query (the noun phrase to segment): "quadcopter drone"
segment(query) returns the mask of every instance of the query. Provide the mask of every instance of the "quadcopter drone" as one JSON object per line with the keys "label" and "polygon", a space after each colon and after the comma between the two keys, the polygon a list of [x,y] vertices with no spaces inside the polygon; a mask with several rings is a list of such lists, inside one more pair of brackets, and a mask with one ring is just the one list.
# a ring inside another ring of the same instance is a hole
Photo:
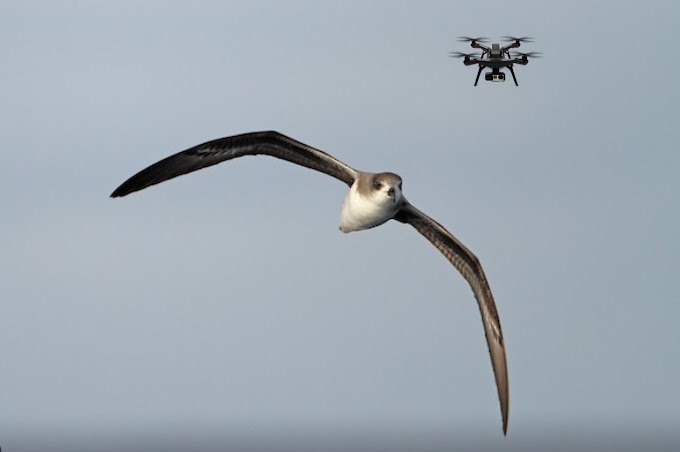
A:
{"label": "quadcopter drone", "polygon": [[505,75],[500,69],[504,67],[508,68],[513,78],[515,85],[518,86],[517,80],[513,68],[514,64],[527,65],[530,58],[540,58],[541,52],[531,52],[527,53],[513,52],[511,57],[510,49],[519,48],[522,42],[533,42],[533,38],[527,37],[522,37],[518,38],[510,36],[504,36],[502,39],[510,44],[503,46],[496,43],[491,44],[490,48],[479,43],[489,41],[485,37],[473,38],[465,36],[458,37],[458,42],[470,42],[471,46],[476,49],[482,49],[482,55],[472,53],[468,54],[460,52],[450,52],[448,56],[458,58],[464,58],[463,63],[467,66],[478,64],[479,68],[474,85],[476,87],[481,73],[484,68],[490,68],[491,71],[485,73],[485,80],[495,82],[505,82]]}

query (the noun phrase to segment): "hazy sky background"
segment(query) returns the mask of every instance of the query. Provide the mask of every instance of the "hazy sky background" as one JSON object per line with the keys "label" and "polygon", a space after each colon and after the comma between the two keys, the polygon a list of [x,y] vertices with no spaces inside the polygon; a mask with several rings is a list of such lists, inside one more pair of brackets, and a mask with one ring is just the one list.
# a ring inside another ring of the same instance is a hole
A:
{"label": "hazy sky background", "polygon": [[[412,1],[331,2],[23,1],[0,1],[0,123],[3,145],[0,185],[0,447],[7,451],[65,447],[109,441],[191,443],[192,438],[214,438],[216,448],[242,440],[296,436],[301,444],[315,437],[320,451],[337,439],[356,441],[358,451],[371,449],[361,441],[392,441],[391,450],[446,450],[484,440],[487,450],[526,450],[549,436],[562,445],[599,435],[601,441],[679,442],[680,367],[677,282],[680,277],[678,115],[680,66],[676,57],[678,2]],[[400,173],[408,200],[446,226],[480,258],[495,295],[507,343],[511,401],[508,438],[503,438],[497,396],[478,310],[469,286],[439,252],[408,226],[392,222],[374,230],[346,235],[337,230],[346,186],[329,177],[268,157],[244,158],[178,179],[122,199],[108,199],[110,192],[131,175],[159,159],[209,139],[262,129],[275,129],[328,152],[358,169]],[[473,50],[455,39],[460,35],[504,36],[509,33],[537,38],[518,50],[544,51],[545,57],[515,71],[520,85],[482,82],[473,88],[476,70],[446,56],[450,50]]]}

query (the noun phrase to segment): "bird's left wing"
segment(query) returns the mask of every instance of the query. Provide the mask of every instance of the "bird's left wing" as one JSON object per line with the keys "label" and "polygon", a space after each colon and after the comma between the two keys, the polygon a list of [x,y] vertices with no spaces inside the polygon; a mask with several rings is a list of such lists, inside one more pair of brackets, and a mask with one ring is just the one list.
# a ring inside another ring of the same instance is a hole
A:
{"label": "bird's left wing", "polygon": [[408,201],[395,217],[398,221],[410,224],[427,239],[447,258],[469,283],[479,306],[495,378],[500,403],[504,433],[507,433],[507,428],[509,405],[509,395],[508,376],[504,341],[498,314],[492,293],[481,266],[476,256],[440,224],[414,207]]}

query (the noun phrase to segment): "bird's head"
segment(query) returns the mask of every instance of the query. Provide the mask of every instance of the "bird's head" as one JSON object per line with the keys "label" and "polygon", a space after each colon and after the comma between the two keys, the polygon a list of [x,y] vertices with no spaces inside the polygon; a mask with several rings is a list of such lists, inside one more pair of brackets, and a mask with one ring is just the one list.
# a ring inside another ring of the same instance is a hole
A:
{"label": "bird's head", "polygon": [[370,182],[371,196],[378,204],[388,204],[397,205],[401,203],[403,198],[402,193],[402,181],[401,177],[393,173],[386,172],[382,173],[373,174]]}

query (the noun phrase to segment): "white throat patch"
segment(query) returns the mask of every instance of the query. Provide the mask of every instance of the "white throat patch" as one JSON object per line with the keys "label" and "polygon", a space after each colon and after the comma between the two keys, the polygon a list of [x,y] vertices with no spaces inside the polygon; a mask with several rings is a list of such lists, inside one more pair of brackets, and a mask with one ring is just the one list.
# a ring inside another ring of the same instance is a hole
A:
{"label": "white throat patch", "polygon": [[388,196],[386,187],[382,189],[371,192],[370,196],[362,196],[357,189],[358,181],[355,181],[345,198],[343,205],[340,224],[340,230],[345,233],[367,229],[380,225],[391,219],[401,206],[401,192],[396,188],[395,198]]}

